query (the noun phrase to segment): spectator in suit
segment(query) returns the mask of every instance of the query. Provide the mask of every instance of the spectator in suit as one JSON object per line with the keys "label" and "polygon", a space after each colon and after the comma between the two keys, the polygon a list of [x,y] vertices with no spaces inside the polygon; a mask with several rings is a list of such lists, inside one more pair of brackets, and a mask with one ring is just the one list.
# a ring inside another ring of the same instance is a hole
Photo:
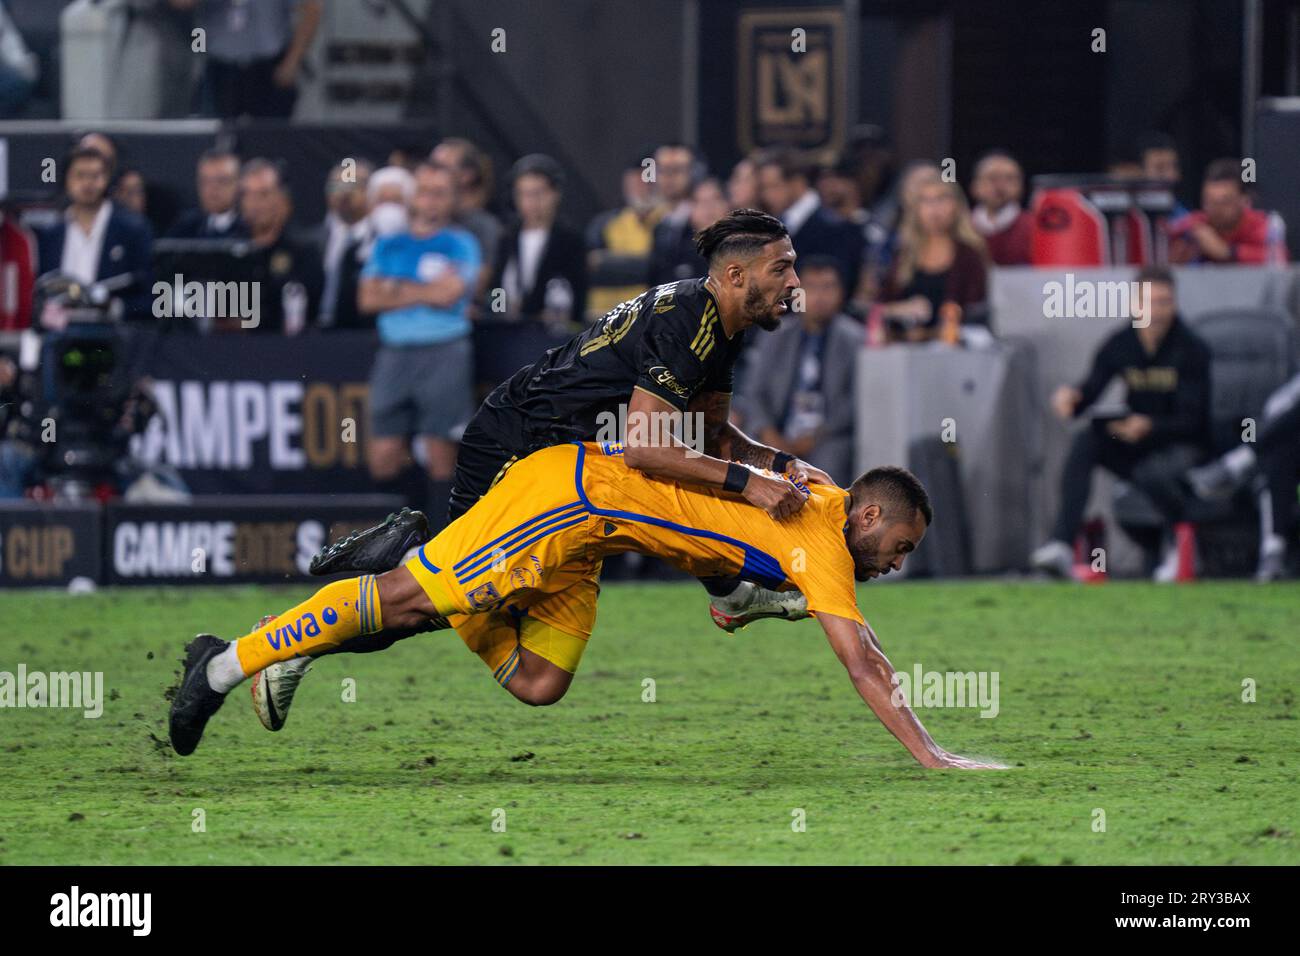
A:
{"label": "spectator in suit", "polygon": [[[1130,322],[1103,343],[1085,380],[1078,387],[1060,386],[1052,396],[1052,410],[1064,421],[1082,416],[1117,375],[1128,385],[1123,417],[1097,418],[1075,435],[1061,478],[1061,501],[1051,539],[1035,551],[1030,561],[1035,568],[1064,578],[1071,575],[1075,539],[1082,525],[1094,467],[1099,466],[1145,490],[1171,526],[1180,520],[1186,501],[1178,483],[1182,472],[1202,459],[1209,436],[1210,349],[1178,316],[1173,278],[1167,268],[1147,267],[1135,277],[1150,293],[1145,304],[1140,293],[1135,295],[1131,313],[1147,321],[1141,328]],[[1157,580],[1172,580],[1177,550],[1166,548],[1166,560],[1156,571]],[[1159,553],[1159,541],[1141,542],[1153,568]]]}
{"label": "spectator in suit", "polygon": [[703,276],[708,273],[708,264],[698,253],[694,240],[695,235],[726,215],[731,210],[723,187],[718,179],[710,176],[696,184],[691,193],[690,210],[686,228],[681,232],[677,246],[672,249],[655,249],[651,272],[651,284],[655,285]]}
{"label": "spectator in suit", "polygon": [[984,153],[976,163],[970,187],[971,195],[975,202],[971,216],[973,227],[984,239],[991,261],[998,265],[1025,265],[1031,263],[1032,215],[1022,208],[1024,177],[1020,164],[1008,153],[999,149]]}
{"label": "spectator in suit", "polygon": [[114,205],[107,197],[110,175],[109,160],[96,150],[78,148],[71,153],[65,165],[64,180],[68,205],[62,220],[38,233],[38,272],[42,274],[56,270],[87,283],[129,275],[130,283],[112,293],[122,301],[124,316],[129,319],[148,319],[151,315],[151,258],[152,234],[148,224],[137,215]]}
{"label": "spectator in suit", "polygon": [[692,235],[690,226],[691,196],[693,186],[703,174],[703,165],[692,147],[678,143],[660,145],[654,153],[655,190],[660,210],[660,218],[654,229],[654,238],[650,261],[650,270],[644,278],[645,283],[652,285],[661,280],[653,271],[664,263],[676,261],[683,247],[691,242]]}
{"label": "spectator in suit", "polygon": [[[255,266],[260,286],[260,313],[257,331],[295,335],[317,317],[323,282],[320,251],[311,244],[290,235],[287,230],[292,210],[290,194],[278,164],[263,158],[254,158],[245,163],[241,171],[239,188],[241,217],[247,225],[257,259]],[[215,322],[217,328],[241,328],[237,316]]]}
{"label": "spectator in suit", "polygon": [[920,341],[942,337],[954,342],[955,328],[970,317],[971,308],[985,304],[988,259],[984,241],[973,228],[963,193],[956,184],[933,179],[920,187],[915,202],[906,209],[900,228],[898,250],[883,287],[879,313],[887,322],[891,340]]}
{"label": "spectator in suit", "polygon": [[[356,284],[345,282],[343,274],[355,263],[355,253],[369,237],[367,189],[373,165],[365,160],[344,160],[331,169],[325,188],[327,212],[315,238],[322,252],[323,290],[318,325],[326,328],[338,325],[349,327],[356,325]],[[350,284],[350,294],[343,288]]]}
{"label": "spectator in suit", "polygon": [[839,261],[847,288],[856,288],[864,250],[864,239],[860,230],[824,207],[816,190],[811,187],[808,168],[792,150],[775,150],[764,155],[758,162],[759,193],[764,210],[781,219],[788,231],[795,251],[799,256],[828,255]]}
{"label": "spectator in suit", "polygon": [[651,271],[650,260],[654,236],[654,228],[663,212],[656,200],[653,184],[648,181],[639,160],[633,160],[624,167],[622,174],[622,206],[602,213],[593,219],[587,229],[589,289],[587,308],[588,319],[595,320],[616,306],[646,290],[645,276]]}
{"label": "spectator in suit", "polygon": [[335,307],[332,323],[326,327],[338,329],[372,329],[376,326],[377,313],[362,307],[360,294],[361,276],[377,242],[384,237],[404,233],[409,225],[409,211],[415,192],[415,178],[408,169],[398,166],[387,166],[370,173],[367,180],[364,217],[351,231],[348,243],[340,258],[337,276],[337,288],[334,294]]}
{"label": "spectator in suit", "polygon": [[456,172],[458,184],[456,220],[458,224],[474,235],[484,256],[482,287],[490,276],[493,264],[492,258],[499,244],[502,227],[500,220],[487,208],[492,199],[493,181],[493,165],[491,159],[469,139],[449,137],[442,140],[434,149],[431,156],[434,162],[449,167]]}
{"label": "spectator in suit", "polygon": [[502,233],[488,297],[498,288],[504,291],[504,318],[541,321],[554,327],[582,324],[587,293],[586,250],[582,234],[557,219],[564,179],[562,170],[553,158],[542,154],[530,154],[517,161],[511,171],[512,192],[517,219]]}
{"label": "spectator in suit", "polygon": [[864,332],[860,324],[843,313],[845,290],[838,260],[818,254],[798,262],[805,310],[788,315],[777,332],[763,337],[754,345],[738,400],[747,430],[763,443],[822,468],[844,487],[853,480],[854,369]]}
{"label": "spectator in suit", "polygon": [[1230,263],[1259,265],[1284,263],[1287,259],[1284,224],[1277,214],[1254,209],[1242,178],[1242,166],[1237,160],[1229,158],[1214,161],[1207,168],[1202,188],[1202,207],[1169,224],[1170,237],[1169,258],[1172,263]]}
{"label": "spectator in suit", "polygon": [[199,201],[199,207],[182,213],[166,234],[168,238],[203,239],[248,238],[248,229],[239,214],[239,196],[240,162],[236,154],[227,150],[214,148],[206,151],[199,158],[196,171],[196,190]]}

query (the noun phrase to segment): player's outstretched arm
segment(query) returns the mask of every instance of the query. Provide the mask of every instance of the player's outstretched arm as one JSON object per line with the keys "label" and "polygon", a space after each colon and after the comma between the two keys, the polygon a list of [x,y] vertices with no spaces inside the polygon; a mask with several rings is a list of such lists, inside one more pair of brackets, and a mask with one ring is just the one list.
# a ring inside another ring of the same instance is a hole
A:
{"label": "player's outstretched arm", "polygon": [[967,769],[1003,769],[995,764],[982,763],[950,753],[935,743],[906,702],[895,698],[894,671],[870,627],[846,618],[817,612],[816,617],[822,626],[835,653],[845,667],[857,691],[877,717],[923,766],[934,768]]}

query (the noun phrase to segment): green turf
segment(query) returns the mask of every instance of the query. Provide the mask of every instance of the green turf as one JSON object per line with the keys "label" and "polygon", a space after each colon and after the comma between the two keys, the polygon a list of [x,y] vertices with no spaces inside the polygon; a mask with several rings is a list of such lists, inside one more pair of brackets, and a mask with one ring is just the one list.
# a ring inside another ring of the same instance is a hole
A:
{"label": "green turf", "polygon": [[[999,757],[1015,768],[1001,773],[922,771],[861,703],[814,623],[765,622],[729,638],[708,622],[702,591],[692,584],[605,587],[596,634],[568,698],[550,708],[527,708],[495,685],[483,665],[450,633],[419,636],[384,654],[339,656],[319,662],[302,689],[285,732],[270,735],[256,723],[243,686],[214,720],[198,753],[182,760],[164,748],[164,697],[185,637],[204,629],[228,635],[307,591],[267,589],[118,590],[86,596],[12,592],[0,595],[0,670],[103,670],[108,701],[98,721],[67,710],[0,709],[0,862],[11,864],[397,863],[1290,864],[1300,862],[1296,689],[1299,677],[1300,587],[1237,584],[1066,586],[992,583],[914,584],[863,587],[862,602],[896,668],[999,672],[1000,714],[984,720],[972,709],[921,709],[921,720],[949,750]],[[1241,702],[1244,678],[1257,680],[1258,703]],[[356,681],[356,702],[341,701],[343,678]],[[645,678],[656,681],[657,702],[642,702]],[[806,812],[806,832],[791,830],[796,807]],[[193,832],[194,809],[205,810],[206,832]],[[1094,832],[1095,809],[1106,812],[1106,832]],[[497,809],[504,810],[506,833],[491,829]]]}

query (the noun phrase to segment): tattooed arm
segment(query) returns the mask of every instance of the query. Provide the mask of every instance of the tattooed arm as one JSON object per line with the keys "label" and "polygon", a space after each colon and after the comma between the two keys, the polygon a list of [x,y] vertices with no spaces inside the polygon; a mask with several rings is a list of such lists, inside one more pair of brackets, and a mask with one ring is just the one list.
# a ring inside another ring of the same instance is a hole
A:
{"label": "tattooed arm", "polygon": [[[624,455],[627,465],[653,477],[725,488],[731,461],[714,453],[719,446],[710,444],[706,417],[704,450],[694,448],[678,440],[662,441],[663,431],[646,423],[665,420],[662,416],[680,415],[671,405],[644,389],[638,388],[633,391],[628,408],[628,424]],[[743,488],[739,492],[746,500],[779,519],[795,513],[805,504],[805,497],[790,481],[745,472]],[[767,453],[769,464],[771,450],[757,445]],[[700,434],[698,428],[687,434]]]}
{"label": "tattooed arm", "polygon": [[[706,392],[698,395],[691,401],[690,412],[703,414],[703,431],[705,438],[705,450],[708,455],[727,461],[735,461],[771,470],[778,450],[752,439],[730,421],[730,395],[722,392]],[[819,484],[835,484],[830,475],[795,457],[786,464],[785,472]]]}

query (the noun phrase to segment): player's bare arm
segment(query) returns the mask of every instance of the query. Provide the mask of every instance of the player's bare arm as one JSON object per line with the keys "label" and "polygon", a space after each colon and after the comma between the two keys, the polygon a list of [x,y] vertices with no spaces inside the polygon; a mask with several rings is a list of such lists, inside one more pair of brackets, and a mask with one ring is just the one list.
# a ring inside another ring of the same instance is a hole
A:
{"label": "player's bare arm", "polygon": [[895,699],[894,670],[880,646],[878,639],[869,626],[844,617],[817,613],[817,617],[834,652],[844,666],[860,696],[884,725],[922,766],[940,769],[1004,769],[997,764],[983,763],[948,752],[935,742],[906,702]]}
{"label": "player's bare arm", "polygon": [[724,460],[735,461],[792,475],[802,481],[811,481],[822,484],[835,484],[829,475],[796,457],[785,455],[778,461],[781,450],[753,439],[730,420],[731,394],[720,392],[708,392],[695,396],[690,405],[690,411],[702,413],[706,453]]}
{"label": "player's bare arm", "polygon": [[[694,449],[679,440],[671,444],[648,439],[642,440],[637,431],[657,436],[658,429],[629,429],[628,440],[625,444],[625,459],[628,465],[656,478],[683,481],[739,491],[749,502],[767,511],[773,518],[782,519],[797,512],[804,505],[805,497],[790,481],[762,476],[744,469],[743,484],[736,489],[736,473],[731,470],[734,463]],[[642,417],[647,421],[662,420],[660,416],[673,414],[677,411],[665,401],[641,389],[635,389],[629,404],[628,421],[633,422]]]}

